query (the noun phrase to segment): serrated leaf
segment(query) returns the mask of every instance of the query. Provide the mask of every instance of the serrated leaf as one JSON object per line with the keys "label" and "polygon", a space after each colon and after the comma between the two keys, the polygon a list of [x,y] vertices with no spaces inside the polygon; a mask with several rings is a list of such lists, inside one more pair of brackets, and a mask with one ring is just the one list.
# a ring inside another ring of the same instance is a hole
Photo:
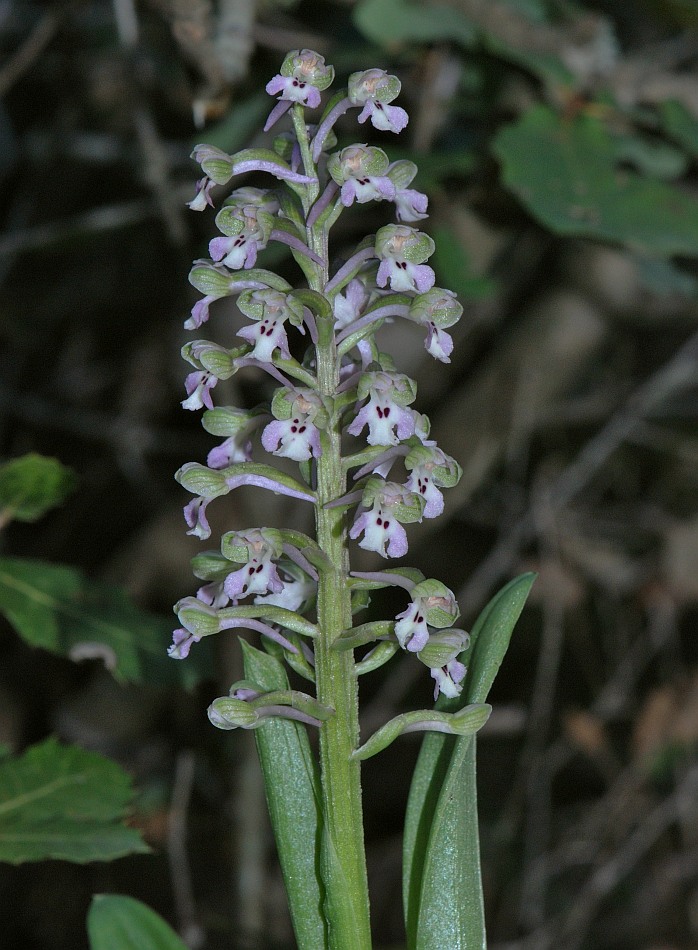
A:
{"label": "serrated leaf", "polygon": [[531,109],[514,123],[502,128],[494,139],[493,150],[501,162],[503,181],[538,220],[557,234],[594,238],[619,243],[649,256],[696,255],[698,251],[698,199],[677,187],[618,166],[628,142],[614,137],[601,119],[584,113],[568,120],[542,104]]}
{"label": "serrated leaf", "polygon": [[176,663],[167,656],[166,651],[174,624],[146,613],[133,605],[121,589],[88,579],[77,569],[28,559],[2,558],[0,562],[0,611],[27,643],[73,659],[100,658],[119,682],[177,683],[189,688],[209,673],[210,656],[204,644],[198,644],[194,655],[184,663]]}
{"label": "serrated leaf", "polygon": [[187,950],[186,946],[170,926],[153,910],[141,902],[129,896],[112,894],[94,895],[87,917],[87,929],[91,950]]}
{"label": "serrated leaf", "polygon": [[[448,946],[450,950],[481,950],[486,946],[480,875],[475,773],[475,738],[454,738],[433,732],[424,739],[412,781],[406,815],[403,851],[403,902],[409,950],[434,950]],[[458,658],[470,665],[463,694],[453,701],[439,697],[436,708],[450,712],[472,703],[484,703],[507,648],[516,622],[535,578],[534,574],[525,574],[510,582],[484,608],[472,629],[469,649]]]}
{"label": "serrated leaf", "polygon": [[[317,860],[320,825],[320,802],[319,779],[305,728],[295,722],[272,718],[254,732],[263,774],[269,811],[288,897],[290,910],[298,947],[324,949],[328,944],[322,907],[323,897],[320,887]],[[280,661],[242,641],[245,677],[267,691],[290,688],[285,670]]]}
{"label": "serrated leaf", "polygon": [[125,826],[124,821],[133,794],[130,777],[115,763],[98,754],[75,747],[60,745],[54,738],[29,748],[22,757],[0,760],[0,860],[14,864],[52,858],[80,863],[111,860],[132,853],[145,853],[150,850],[136,830]]}
{"label": "serrated leaf", "polygon": [[51,509],[61,504],[75,487],[76,481],[73,471],[55,459],[31,453],[0,465],[0,518],[3,523],[13,519],[33,523]]}

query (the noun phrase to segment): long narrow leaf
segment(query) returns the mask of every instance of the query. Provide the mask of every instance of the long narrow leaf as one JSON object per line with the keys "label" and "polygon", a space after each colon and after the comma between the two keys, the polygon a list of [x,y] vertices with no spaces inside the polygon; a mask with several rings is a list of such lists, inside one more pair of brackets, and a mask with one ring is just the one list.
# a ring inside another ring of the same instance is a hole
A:
{"label": "long narrow leaf", "polygon": [[[305,727],[293,722],[273,719],[254,731],[264,778],[267,800],[288,897],[292,920],[298,946],[322,950],[327,947],[327,936],[322,910],[323,897],[319,883],[318,856],[320,844],[320,811],[319,780]],[[243,650],[245,677],[267,691],[290,688],[287,677],[281,662],[241,640]]]}
{"label": "long narrow leaf", "polygon": [[[412,950],[429,950],[448,946],[450,950],[478,950],[485,945],[484,919],[480,878],[475,776],[475,740],[467,737],[459,739],[434,733],[425,737],[412,781],[405,824],[403,866],[403,898],[408,947]],[[462,659],[469,665],[464,693],[456,700],[438,699],[437,708],[452,712],[467,703],[484,703],[505,654],[514,628],[535,578],[534,574],[525,574],[512,581],[496,594],[480,614],[472,630],[470,647]],[[450,909],[444,902],[446,893],[451,904]]]}

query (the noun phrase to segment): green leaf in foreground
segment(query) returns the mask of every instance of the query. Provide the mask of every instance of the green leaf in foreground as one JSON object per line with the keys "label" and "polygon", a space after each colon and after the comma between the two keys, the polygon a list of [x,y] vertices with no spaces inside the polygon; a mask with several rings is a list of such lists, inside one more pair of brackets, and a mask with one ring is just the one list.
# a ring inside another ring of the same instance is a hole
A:
{"label": "green leaf in foreground", "polygon": [[[317,861],[320,826],[320,805],[319,780],[306,729],[298,723],[280,719],[270,719],[254,732],[263,774],[270,816],[289,902],[298,947],[324,950],[327,944]],[[240,640],[243,651],[245,677],[266,691],[290,688],[284,667],[278,660]]]}
{"label": "green leaf in foreground", "polygon": [[697,255],[698,251],[698,198],[679,187],[621,166],[628,155],[628,137],[614,136],[601,118],[583,113],[571,119],[562,116],[545,106],[539,105],[531,109],[515,122],[501,129],[494,140],[493,151],[502,164],[502,181],[541,223],[557,234],[586,237],[620,243],[649,256]]}
{"label": "green leaf in foreground", "polygon": [[94,895],[87,917],[87,928],[91,950],[187,950],[186,945],[163,919],[149,907],[132,897],[110,894]]}
{"label": "green leaf in foreground", "polygon": [[73,659],[100,658],[118,681],[180,684],[188,688],[208,673],[206,663],[209,655],[206,643],[200,643],[185,664],[167,657],[166,651],[174,624],[143,612],[130,602],[123,591],[113,586],[90,580],[73,568],[28,559],[0,558],[0,610],[27,643]]}
{"label": "green leaf in foreground", "polygon": [[[456,738],[432,732],[424,739],[410,789],[405,826],[403,853],[403,901],[409,950],[484,950],[486,944],[480,872],[475,770],[475,737]],[[452,712],[468,703],[484,703],[505,654],[514,628],[535,578],[534,574],[525,574],[507,584],[485,607],[472,629],[469,650],[459,658],[469,666],[463,695],[455,700],[438,699],[437,708]]]}
{"label": "green leaf in foreground", "polygon": [[14,519],[26,522],[34,522],[51,509],[61,504],[74,488],[76,480],[72,471],[55,459],[31,453],[0,465],[0,522],[5,523]]}
{"label": "green leaf in foreground", "polygon": [[20,757],[0,760],[0,860],[14,864],[45,859],[60,859],[80,863],[111,860],[131,853],[145,853],[150,850],[135,830],[123,824],[133,795],[130,777],[115,763],[98,754],[75,747],[61,745],[53,738],[30,748]]}

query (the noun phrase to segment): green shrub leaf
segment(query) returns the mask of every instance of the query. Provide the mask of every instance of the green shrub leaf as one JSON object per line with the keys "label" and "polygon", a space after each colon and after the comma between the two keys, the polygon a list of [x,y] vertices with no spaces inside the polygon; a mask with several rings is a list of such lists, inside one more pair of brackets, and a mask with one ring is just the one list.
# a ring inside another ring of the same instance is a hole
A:
{"label": "green shrub leaf", "polygon": [[119,682],[178,683],[188,688],[208,673],[209,652],[205,644],[197,644],[197,648],[186,662],[175,662],[165,654],[175,620],[171,623],[143,612],[131,603],[123,591],[116,587],[87,579],[77,569],[28,559],[0,558],[0,611],[27,643],[73,659],[99,658]]}
{"label": "green shrub leaf", "polygon": [[111,860],[127,854],[149,852],[137,830],[125,826],[124,821],[132,796],[131,778],[115,763],[98,754],[75,747],[61,745],[53,738],[30,748],[19,758],[5,758],[0,761],[0,860],[14,864],[45,859],[60,859],[80,863]]}
{"label": "green shrub leaf", "polygon": [[110,894],[94,895],[87,917],[87,928],[91,950],[187,950],[186,946],[168,924],[154,911],[136,899],[127,896]]}

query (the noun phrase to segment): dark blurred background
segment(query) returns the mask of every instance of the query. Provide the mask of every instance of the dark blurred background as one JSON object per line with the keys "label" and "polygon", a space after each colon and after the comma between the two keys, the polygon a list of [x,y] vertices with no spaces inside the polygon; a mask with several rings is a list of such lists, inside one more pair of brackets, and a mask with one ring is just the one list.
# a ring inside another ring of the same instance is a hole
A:
{"label": "dark blurred background", "polygon": [[[461,485],[446,494],[446,516],[411,529],[410,562],[457,591],[466,628],[501,583],[530,568],[540,575],[492,694],[494,712],[478,743],[482,848],[490,946],[494,950],[682,950],[698,947],[698,427],[698,167],[698,1],[646,0],[630,4],[559,0],[295,2],[291,0],[5,0],[0,3],[0,432],[2,461],[35,450],[74,468],[79,485],[63,506],[36,524],[13,523],[4,531],[2,553],[79,567],[89,579],[122,586],[139,607],[162,617],[164,651],[172,602],[196,589],[188,561],[200,544],[187,536],[180,511],[187,498],[171,476],[184,461],[203,461],[213,441],[179,404],[184,395],[183,322],[197,297],[186,276],[214,233],[213,214],[187,211],[199,170],[188,157],[197,140],[233,151],[266,140],[259,131],[272,103],[262,90],[290,48],[314,47],[345,76],[377,64],[400,76],[411,123],[399,139],[362,127],[358,137],[420,164],[416,187],[429,193],[438,283],[456,290],[465,308],[450,365],[435,364],[404,325],[387,328],[382,342],[419,386],[418,409],[429,414],[437,442],[465,468]],[[116,683],[97,661],[78,662],[28,646],[4,620],[0,629],[0,740],[17,751],[51,733],[112,756],[133,773],[139,790],[135,818],[155,854],[82,867],[57,862],[0,868],[0,946],[5,950],[75,950],[87,946],[83,919],[93,892],[129,892],[164,913],[195,948],[291,948],[293,944],[250,735],[220,734],[206,721],[205,706],[241,675],[238,641],[226,634],[215,644],[217,673],[192,688]],[[400,832],[417,744],[405,739],[365,765],[367,838],[377,948],[401,948]],[[362,685],[365,734],[405,707],[430,703],[431,683],[422,666],[403,657]],[[211,512],[217,528],[275,524],[301,515],[244,489]],[[391,216],[379,205],[344,214],[334,233],[337,255]],[[225,402],[251,407],[270,392],[267,381],[249,372],[226,384]],[[240,323],[234,304],[220,303],[204,335],[225,343]],[[293,276],[292,259],[269,248],[260,262]],[[358,138],[349,120],[337,127],[341,146]],[[375,616],[395,605],[376,597]]]}

